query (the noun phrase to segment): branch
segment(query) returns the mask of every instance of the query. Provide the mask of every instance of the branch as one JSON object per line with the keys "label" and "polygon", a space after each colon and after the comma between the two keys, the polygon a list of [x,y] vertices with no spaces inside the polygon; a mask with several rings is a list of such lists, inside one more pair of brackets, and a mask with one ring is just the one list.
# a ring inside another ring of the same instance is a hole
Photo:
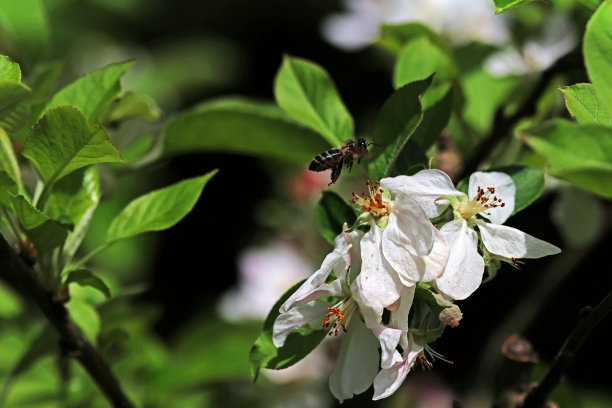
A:
{"label": "branch", "polygon": [[72,321],[64,304],[54,301],[51,294],[45,290],[32,269],[24,263],[3,237],[0,234],[0,277],[24,296],[33,300],[60,336],[63,349],[67,351],[69,355],[77,359],[88,372],[115,408],[133,408],[134,406],[124,393],[118,381],[100,354],[93,345],[86,340],[80,330]]}
{"label": "branch", "polygon": [[582,317],[562,346],[546,375],[540,383],[529,391],[522,407],[523,408],[542,408],[548,396],[560,381],[563,373],[573,360],[576,354],[590,333],[612,310],[612,290],[595,308],[585,307],[582,311]]}

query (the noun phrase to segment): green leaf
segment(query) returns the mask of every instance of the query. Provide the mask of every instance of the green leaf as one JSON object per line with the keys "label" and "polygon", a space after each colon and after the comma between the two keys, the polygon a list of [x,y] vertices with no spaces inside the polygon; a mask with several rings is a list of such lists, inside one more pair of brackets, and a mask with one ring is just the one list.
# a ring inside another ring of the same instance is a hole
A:
{"label": "green leaf", "polygon": [[169,155],[187,152],[208,151],[234,152],[275,158],[294,163],[305,165],[315,156],[329,147],[315,132],[298,124],[276,107],[268,104],[252,102],[232,98],[206,103],[195,110],[184,113],[170,120],[164,132],[164,152]]}
{"label": "green leaf", "polygon": [[301,123],[313,129],[323,136],[332,146],[339,146],[342,142],[353,138],[353,119],[341,99],[332,80],[322,67],[306,60],[285,56],[282,64],[275,78],[274,89],[275,98],[279,106],[292,117]]}
{"label": "green leaf", "polygon": [[494,14],[499,14],[519,5],[528,3],[529,2],[533,0],[494,0],[494,1],[496,8],[496,13]]}
{"label": "green leaf", "polygon": [[76,270],[70,271],[66,278],[65,283],[67,285],[74,282],[82,286],[88,286],[98,290],[104,294],[107,298],[111,298],[111,293],[110,289],[102,279],[95,275],[91,271],[83,269]]}
{"label": "green leaf", "polygon": [[189,213],[197,201],[204,187],[208,181],[218,170],[214,170],[202,176],[188,179],[146,194],[130,202],[112,221],[107,231],[106,242],[110,243],[139,234],[146,232],[163,230],[171,227],[178,222]]}
{"label": "green leaf", "polygon": [[97,342],[97,337],[100,331],[101,325],[101,320],[95,307],[89,303],[85,299],[77,298],[73,296],[67,304],[68,311],[71,318],[75,323],[83,332],[86,337],[91,343],[96,344]]}
{"label": "green leaf", "polygon": [[30,204],[24,196],[19,195],[11,199],[17,216],[22,226],[26,231],[27,235],[34,245],[39,255],[61,245],[65,240],[69,230],[63,225],[44,214]]}
{"label": "green leaf", "polygon": [[537,128],[525,130],[525,139],[532,148],[546,158],[551,175],[570,181],[581,188],[607,198],[612,198],[612,128],[592,124],[582,125],[559,119]]}
{"label": "green leaf", "polygon": [[319,329],[315,330],[308,325],[306,325],[295,331],[288,336],[283,347],[278,348],[273,344],[272,333],[274,323],[279,314],[279,308],[301,285],[303,281],[296,284],[287,291],[274,305],[265,320],[260,334],[251,348],[249,360],[253,380],[256,381],[261,368],[276,369],[286,368],[294,364],[303,358],[308,354],[320,343],[328,331]]}
{"label": "green leaf", "polygon": [[608,108],[608,115],[612,110],[612,55],[610,52],[610,45],[612,42],[612,2],[608,1],[603,1],[587,23],[584,36],[583,49],[584,57],[588,75],[595,88],[597,93]]}
{"label": "green leaf", "polygon": [[101,196],[98,166],[95,165],[76,171],[63,178],[55,184],[51,195],[50,195],[45,208],[46,212],[51,218],[58,219],[61,217],[68,217],[74,225],[74,229],[68,236],[64,245],[63,250],[66,260],[70,260],[76,252],[88,229],[89,223],[94,211],[97,207]]}
{"label": "green leaf", "polygon": [[131,67],[133,61],[126,62],[110,64],[100,69],[82,76],[56,93],[52,99],[46,107],[48,109],[62,105],[70,105],[79,108],[83,113],[89,123],[99,123],[99,117],[101,112],[105,105],[113,99],[121,91],[120,78]]}
{"label": "green leaf", "polygon": [[4,81],[21,82],[21,71],[19,65],[11,60],[8,56],[0,55],[0,81]]}
{"label": "green leaf", "polygon": [[578,123],[585,124],[591,123],[600,124],[608,126],[612,126],[612,112],[600,98],[596,90],[592,84],[584,83],[559,88],[564,97],[566,106],[571,115],[576,119]]}
{"label": "green leaf", "polygon": [[9,319],[17,317],[22,313],[23,309],[22,301],[18,294],[14,289],[3,282],[0,282],[0,318],[5,319]]}
{"label": "green leaf", "polygon": [[437,45],[426,36],[422,36],[409,42],[403,46],[399,53],[394,70],[394,86],[397,88],[414,81],[425,79],[435,73],[434,84],[438,84],[442,82],[447,81],[455,77],[457,73],[457,68],[449,51]]}
{"label": "green leaf", "polygon": [[9,206],[12,202],[12,197],[18,194],[18,187],[14,180],[4,171],[0,169],[0,204],[5,206]]}
{"label": "green leaf", "polygon": [[112,124],[134,118],[138,118],[150,121],[154,121],[160,118],[161,112],[153,100],[141,96],[132,91],[127,91],[125,94],[112,100],[105,106],[100,115],[100,123],[107,124]]}
{"label": "green leaf", "polygon": [[344,223],[350,226],[354,223],[357,217],[352,207],[345,202],[337,193],[330,191],[324,191],[322,196],[315,209],[315,222],[317,227],[322,235],[330,244],[334,245],[336,236],[342,232]]}
{"label": "green leaf", "polygon": [[517,213],[531,204],[539,197],[544,190],[545,186],[545,176],[543,171],[534,168],[516,165],[507,166],[491,168],[489,171],[494,171],[506,173],[512,178],[516,188],[514,209],[512,215]]}
{"label": "green leaf", "polygon": [[9,81],[2,81],[0,84],[0,127],[4,128],[9,133],[13,133],[20,129],[26,122],[30,114],[30,108],[29,104],[30,96],[30,89],[22,83]]}
{"label": "green leaf", "polygon": [[67,106],[62,106],[50,110],[38,121],[25,141],[23,153],[36,167],[47,184],[51,184],[77,169],[92,164],[104,162],[123,162],[119,152],[110,142],[106,131],[101,127],[88,124],[84,116],[78,109]]}
{"label": "green leaf", "polygon": [[10,36],[3,32],[3,37],[9,37],[16,40],[17,44],[10,44],[17,47],[20,53],[26,52],[30,59],[34,60],[45,54],[44,49],[47,43],[49,31],[49,26],[43,0],[22,0],[18,1],[10,0],[0,0],[0,26],[8,32]]}
{"label": "green leaf", "polygon": [[12,143],[5,131],[0,126],[0,170],[3,170],[13,181],[17,185],[21,188],[21,177],[19,167]]}
{"label": "green leaf", "polygon": [[[424,80],[415,82],[405,85],[396,91],[385,101],[377,119],[373,136],[373,142],[382,146],[375,150],[379,154],[369,164],[370,177],[377,180],[390,175],[398,159],[407,145],[408,141],[423,118],[421,97],[431,84],[432,76]],[[406,166],[410,163],[401,163]]]}

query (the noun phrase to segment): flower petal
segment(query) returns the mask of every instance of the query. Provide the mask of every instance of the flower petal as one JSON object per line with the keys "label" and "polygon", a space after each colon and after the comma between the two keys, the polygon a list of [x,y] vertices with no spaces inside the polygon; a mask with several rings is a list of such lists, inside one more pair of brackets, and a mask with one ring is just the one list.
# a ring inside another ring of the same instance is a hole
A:
{"label": "flower petal", "polygon": [[466,298],[474,292],[481,284],[484,271],[484,260],[477,250],[478,241],[478,237],[475,231],[469,228],[465,220],[455,220],[444,225],[441,230],[442,233],[451,246],[450,253],[445,271],[436,281],[439,290],[451,298],[457,300],[461,300]]}
{"label": "flower petal", "polygon": [[363,324],[359,318],[355,318],[350,321],[347,331],[344,335],[338,358],[332,371],[329,381],[329,386],[332,393],[340,402],[362,392],[366,391],[371,385],[377,373],[379,364],[378,349],[378,342],[376,338],[368,328]]}
{"label": "flower petal", "polygon": [[318,319],[322,321],[330,305],[324,302],[318,302],[314,301],[304,305],[291,308],[289,311],[281,313],[276,319],[273,326],[273,342],[276,347],[282,347],[290,333],[299,328]]}
{"label": "flower petal", "polygon": [[383,232],[383,240],[392,242],[395,246],[399,247],[404,251],[408,251],[415,255],[422,256],[429,254],[433,246],[434,238],[434,228],[428,217],[416,201],[412,200],[410,197],[403,193],[399,193],[393,202],[388,224]]}
{"label": "flower petal", "polygon": [[376,324],[371,327],[368,326],[377,338],[378,338],[381,349],[380,367],[384,368],[388,368],[392,366],[394,362],[394,353],[396,353],[396,348],[402,337],[402,330],[391,327],[388,327],[381,324]]}
{"label": "flower petal", "polygon": [[398,389],[405,379],[408,373],[414,364],[418,355],[422,352],[423,347],[415,343],[412,338],[410,338],[409,347],[404,353],[403,358],[398,360],[392,367],[380,370],[380,371],[374,380],[374,391],[373,400],[378,400],[390,396]]}
{"label": "flower petal", "polygon": [[[304,304],[323,296],[333,296],[341,294],[341,282],[346,274],[349,265],[347,262],[347,255],[352,245],[346,239],[344,233],[340,233],[335,240],[336,244],[334,250],[326,256],[319,270],[312,274],[285,302],[280,309],[281,312],[287,312],[291,307]],[[324,283],[332,270],[336,271],[337,279],[330,284]]]}
{"label": "flower petal", "polygon": [[499,172],[475,172],[470,177],[468,190],[469,198],[473,199],[477,192],[478,187],[485,189],[488,187],[494,187],[495,191],[494,196],[502,199],[505,204],[503,207],[500,206],[489,210],[490,214],[486,216],[492,223],[503,224],[510,216],[514,210],[515,204],[515,199],[516,187],[511,177],[505,173]]}
{"label": "flower petal", "polygon": [[483,243],[490,253],[508,258],[539,258],[544,256],[553,255],[562,251],[559,248],[545,241],[541,240],[512,227],[477,221],[480,230]]}
{"label": "flower petal", "polygon": [[429,218],[437,217],[450,203],[446,200],[435,201],[442,196],[459,196],[464,194],[455,189],[452,181],[448,175],[441,170],[433,169],[421,171],[412,176],[400,176],[389,178],[383,178],[381,181],[381,187],[388,189],[392,195],[396,195],[400,193],[405,193],[418,202]]}
{"label": "flower petal", "polygon": [[432,230],[435,238],[434,245],[430,254],[422,257],[412,255],[389,240],[385,240],[383,235],[382,247],[385,259],[397,274],[402,282],[405,286],[412,286],[416,281],[429,282],[437,278],[444,272],[449,256],[450,248],[445,238],[436,228],[432,226]]}
{"label": "flower petal", "polygon": [[362,265],[361,272],[356,279],[359,289],[368,300],[378,303],[383,307],[387,307],[393,303],[399,298],[402,286],[392,269],[383,258],[381,248],[381,240],[382,232],[380,228],[373,224],[368,232],[363,237],[361,241],[361,251]]}
{"label": "flower petal", "polygon": [[[400,329],[402,335],[399,341],[402,348],[408,347],[408,316],[413,303],[416,286],[406,287],[402,292],[397,309],[391,312],[391,315],[389,324],[393,327]],[[381,368],[389,368],[391,365],[384,366],[381,359]]]}

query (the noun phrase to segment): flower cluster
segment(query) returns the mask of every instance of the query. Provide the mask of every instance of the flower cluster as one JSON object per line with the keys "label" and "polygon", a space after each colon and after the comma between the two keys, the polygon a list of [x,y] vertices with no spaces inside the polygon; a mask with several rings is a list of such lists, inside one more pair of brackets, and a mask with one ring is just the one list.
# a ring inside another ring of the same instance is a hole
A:
{"label": "flower cluster", "polygon": [[[414,175],[386,178],[368,185],[369,193],[361,196],[353,193],[353,203],[363,212],[349,230],[345,223],[344,231],[336,237],[334,250],[324,260],[320,269],[308,278],[281,306],[273,327],[273,341],[276,347],[282,347],[290,334],[304,325],[317,326],[328,331],[330,336],[343,335],[341,348],[329,382],[332,393],[340,402],[374,386],[373,399],[385,398],[396,391],[416,362],[431,366],[429,359],[445,359],[428,345],[441,335],[446,326],[456,327],[463,316],[454,301],[465,299],[479,287],[487,269],[489,278],[493,276],[502,261],[517,265],[518,259],[543,257],[561,252],[557,247],[503,224],[514,211],[515,186],[511,177],[501,172],[476,172],[469,178],[468,194],[456,189],[448,176],[440,170],[424,170]],[[430,219],[436,219],[439,223],[435,226]]]}

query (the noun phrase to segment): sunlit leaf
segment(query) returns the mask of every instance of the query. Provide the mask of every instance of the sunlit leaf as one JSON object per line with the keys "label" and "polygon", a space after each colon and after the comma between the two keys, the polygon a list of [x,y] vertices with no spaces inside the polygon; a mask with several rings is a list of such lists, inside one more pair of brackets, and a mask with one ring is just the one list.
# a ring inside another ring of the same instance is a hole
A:
{"label": "sunlit leaf", "polygon": [[267,103],[228,98],[206,103],[194,110],[186,112],[170,120],[164,132],[164,153],[168,155],[201,151],[215,151],[240,153],[266,157],[271,157],[294,163],[305,165],[317,154],[328,148],[327,144],[313,131],[297,123],[278,108]]}
{"label": "sunlit leaf", "polygon": [[99,291],[104,294],[107,298],[111,298],[111,293],[110,289],[104,281],[99,277],[95,275],[89,270],[80,269],[76,270],[70,271],[66,278],[65,283],[67,286],[71,283],[76,283],[82,286],[88,286],[98,290]]}
{"label": "sunlit leaf", "polygon": [[608,113],[612,112],[612,55],[610,52],[610,45],[612,42],[612,2],[608,1],[603,1],[587,23],[586,30],[584,36],[583,49],[584,57],[588,75],[600,99],[608,107]]}
{"label": "sunlit leaf", "polygon": [[0,55],[0,81],[4,81],[21,82],[21,71],[19,65],[11,60],[8,56]]}
{"label": "sunlit leaf", "polygon": [[83,299],[73,297],[67,304],[70,317],[81,330],[87,339],[94,344],[97,342],[97,337],[100,331],[101,325],[101,321],[98,313],[95,307]]}
{"label": "sunlit leaf", "polygon": [[[370,177],[375,180],[391,175],[398,159],[406,147],[409,140],[422,119],[423,115],[422,111],[421,98],[431,83],[432,77],[423,80],[407,84],[396,91],[386,100],[380,112],[374,129],[373,142],[381,146],[376,149],[377,155],[369,164]],[[402,164],[409,165],[407,162]]]}
{"label": "sunlit leaf", "polygon": [[171,227],[189,213],[197,201],[204,187],[208,181],[218,170],[213,170],[205,175],[184,180],[167,187],[148,193],[130,202],[111,222],[107,232],[107,242],[111,243],[115,241],[146,232],[163,230]]}
{"label": "sunlit leaf", "polygon": [[90,219],[100,200],[101,194],[98,167],[94,165],[80,171],[76,171],[58,181],[54,186],[52,193],[47,201],[45,210],[48,215],[56,220],[62,217],[66,217],[70,219],[74,225],[74,229],[69,235],[63,249],[67,259],[70,260],[75,253],[88,229]]}
{"label": "sunlit leaf", "polygon": [[494,0],[495,5],[496,9],[496,14],[499,14],[519,5],[528,3],[533,0]]}
{"label": "sunlit leaf", "polygon": [[158,120],[161,114],[160,110],[151,99],[139,95],[133,91],[127,91],[126,93],[110,101],[103,109],[100,115],[100,123],[106,124],[110,124],[123,121],[134,118],[138,118],[149,121],[153,121]]}
{"label": "sunlit leaf", "polygon": [[442,49],[447,49],[447,44],[440,36],[425,25],[417,22],[408,22],[410,23],[390,24],[382,24],[380,29],[381,31],[380,35],[376,42],[377,45],[395,54],[399,54],[402,48],[409,42],[418,38],[422,37],[426,38],[438,47]]}
{"label": "sunlit leaf", "polygon": [[110,142],[106,131],[99,126],[89,125],[81,112],[77,109],[67,106],[62,106],[50,110],[37,122],[25,142],[23,155],[32,161],[47,184],[51,184],[64,176],[77,169],[88,165],[104,162],[119,162],[123,161],[118,151]]}
{"label": "sunlit leaf", "polygon": [[21,177],[19,168],[14,150],[13,145],[10,139],[4,130],[0,126],[0,169],[2,170],[13,180],[16,185],[21,186]]}
{"label": "sunlit leaf", "polygon": [[46,107],[48,109],[63,105],[70,105],[79,108],[83,113],[89,123],[99,123],[99,117],[103,107],[117,95],[121,89],[120,78],[132,65],[134,61],[129,61],[118,63],[110,64],[100,69],[82,76],[56,93]]}
{"label": "sunlit leaf", "polygon": [[449,51],[437,45],[426,36],[422,36],[409,42],[401,48],[394,69],[394,86],[397,88],[414,81],[425,79],[435,73],[434,85],[453,78],[457,75],[457,68]]}
{"label": "sunlit leaf", "polygon": [[560,88],[565,99],[565,103],[568,110],[578,123],[585,124],[592,123],[612,126],[612,111],[601,100],[596,90],[592,84],[582,83]]}
{"label": "sunlit leaf", "polygon": [[14,180],[4,171],[0,169],[0,204],[5,206],[9,206],[12,201],[12,197],[18,194],[18,187]]}
{"label": "sunlit leaf", "polygon": [[612,128],[596,125],[582,125],[559,119],[538,128],[525,131],[525,139],[532,148],[545,157],[549,165],[548,169],[550,174],[569,181],[581,188],[607,198],[612,198]]}
{"label": "sunlit leaf", "polygon": [[250,351],[250,362],[252,377],[256,382],[260,368],[279,369],[288,367],[294,364],[303,358],[308,354],[320,343],[327,333],[327,330],[314,330],[310,326],[306,325],[290,334],[287,338],[283,347],[278,348],[273,344],[272,333],[274,323],[279,314],[279,308],[300,286],[304,282],[298,282],[285,293],[274,305],[266,318],[261,332]]}
{"label": "sunlit leaf", "polygon": [[10,81],[0,81],[0,126],[9,133],[13,133],[19,130],[26,122],[30,114],[30,107],[29,103],[30,95],[30,89],[22,83]]}
{"label": "sunlit leaf", "polygon": [[341,233],[345,222],[350,227],[356,219],[356,215],[352,207],[345,202],[337,193],[330,191],[324,191],[322,196],[315,209],[315,222],[319,231],[330,244],[334,245],[336,236]]}
{"label": "sunlit leaf", "polygon": [[31,205],[24,196],[20,195],[12,198],[12,203],[16,214],[22,226],[26,231],[27,235],[34,244],[38,253],[42,254],[62,244],[65,240],[68,233],[68,229],[60,223],[50,218]]}
{"label": "sunlit leaf", "polygon": [[323,136],[331,145],[337,146],[346,140],[353,138],[353,119],[341,99],[332,80],[323,68],[307,60],[285,56],[282,64],[275,78],[274,89],[275,98],[279,106],[292,117],[303,124],[313,129]]}

